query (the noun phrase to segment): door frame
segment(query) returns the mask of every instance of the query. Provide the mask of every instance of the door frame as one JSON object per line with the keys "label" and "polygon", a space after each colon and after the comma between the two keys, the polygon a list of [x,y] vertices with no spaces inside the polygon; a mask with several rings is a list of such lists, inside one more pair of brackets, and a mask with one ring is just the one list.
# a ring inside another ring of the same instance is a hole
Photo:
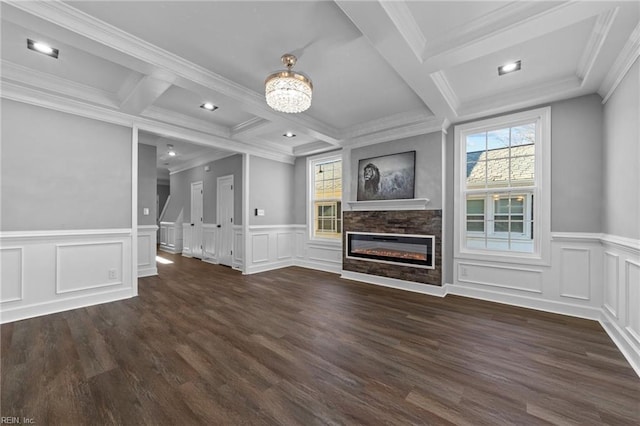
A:
{"label": "door frame", "polygon": [[[195,181],[190,183],[190,222],[192,227],[191,238],[191,245],[190,249],[192,257],[202,259],[204,254],[203,247],[203,232],[204,200],[203,194],[204,190],[204,181]],[[199,200],[202,207],[201,212],[200,222],[199,226],[191,221],[193,217],[193,206],[194,204],[193,191],[195,185],[200,185],[201,189]],[[198,240],[199,244],[196,245],[196,234],[199,238]],[[194,247],[199,247],[195,252]],[[199,233],[195,231],[199,229]]]}
{"label": "door frame", "polygon": [[221,262],[222,256],[222,249],[221,244],[222,240],[221,235],[218,234],[216,251],[218,255],[218,263],[233,267],[233,256],[234,242],[233,227],[235,224],[235,210],[234,206],[235,200],[235,191],[233,190],[234,184],[234,174],[217,177],[216,186],[216,221],[221,230],[221,224],[220,220],[221,212],[221,205],[220,186],[225,183],[230,182],[232,190],[231,195],[231,208],[232,216],[230,245],[231,255],[230,260],[228,265]]}

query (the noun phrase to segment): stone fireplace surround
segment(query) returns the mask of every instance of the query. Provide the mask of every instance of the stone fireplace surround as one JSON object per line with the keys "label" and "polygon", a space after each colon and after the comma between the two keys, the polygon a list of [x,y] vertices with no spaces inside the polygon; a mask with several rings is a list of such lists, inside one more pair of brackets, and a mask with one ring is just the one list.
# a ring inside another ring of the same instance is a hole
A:
{"label": "stone fireplace surround", "polygon": [[435,269],[428,269],[390,264],[347,258],[343,249],[343,270],[412,282],[441,286],[442,282],[442,210],[352,210],[343,212],[343,247],[347,248],[346,237],[346,232],[370,232],[400,234],[431,235],[435,236],[434,256]]}

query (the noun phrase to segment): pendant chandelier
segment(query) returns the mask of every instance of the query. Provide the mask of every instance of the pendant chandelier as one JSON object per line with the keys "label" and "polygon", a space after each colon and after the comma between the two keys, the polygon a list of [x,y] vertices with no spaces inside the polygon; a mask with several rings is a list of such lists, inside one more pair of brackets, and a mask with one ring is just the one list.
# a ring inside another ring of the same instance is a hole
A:
{"label": "pendant chandelier", "polygon": [[284,54],[281,59],[287,70],[276,72],[268,76],[265,81],[265,93],[267,104],[276,111],[288,113],[299,113],[308,109],[311,105],[313,85],[310,79],[302,73],[297,73],[291,70],[298,58],[291,54]]}

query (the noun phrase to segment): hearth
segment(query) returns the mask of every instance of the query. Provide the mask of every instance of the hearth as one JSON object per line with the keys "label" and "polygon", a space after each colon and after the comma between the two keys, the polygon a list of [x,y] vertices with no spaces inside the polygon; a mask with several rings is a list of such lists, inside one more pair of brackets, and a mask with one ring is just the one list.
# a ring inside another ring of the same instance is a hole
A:
{"label": "hearth", "polygon": [[346,239],[345,256],[349,259],[353,259],[430,269],[435,269],[433,251],[436,236],[430,235],[417,235],[382,233],[356,232],[346,232]]}

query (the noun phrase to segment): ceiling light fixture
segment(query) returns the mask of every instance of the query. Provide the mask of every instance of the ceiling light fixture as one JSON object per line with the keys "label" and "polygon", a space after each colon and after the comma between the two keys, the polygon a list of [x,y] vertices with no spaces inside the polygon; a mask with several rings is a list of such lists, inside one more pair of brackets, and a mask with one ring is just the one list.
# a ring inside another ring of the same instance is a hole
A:
{"label": "ceiling light fixture", "polygon": [[288,131],[284,134],[283,135],[284,137],[291,138],[296,137],[296,134],[294,134],[290,131]]}
{"label": "ceiling light fixture", "polygon": [[214,111],[219,108],[213,104],[209,102],[206,102],[200,106],[202,108],[209,111]]}
{"label": "ceiling light fixture", "polygon": [[168,150],[168,155],[171,156],[175,156],[177,155],[172,144],[167,144]]}
{"label": "ceiling light fixture", "polygon": [[50,56],[54,58],[58,58],[59,50],[54,48],[43,42],[35,41],[31,39],[27,39],[27,45],[28,49]]}
{"label": "ceiling light fixture", "polygon": [[287,70],[275,72],[267,77],[265,81],[265,95],[267,104],[273,109],[280,112],[291,113],[299,113],[308,109],[311,104],[313,86],[311,81],[305,74],[293,72],[291,69],[295,64],[298,58],[291,54],[284,54],[281,59]]}
{"label": "ceiling light fixture", "polygon": [[520,70],[521,68],[521,60],[516,61],[508,63],[498,67],[498,75],[501,76],[505,74]]}

